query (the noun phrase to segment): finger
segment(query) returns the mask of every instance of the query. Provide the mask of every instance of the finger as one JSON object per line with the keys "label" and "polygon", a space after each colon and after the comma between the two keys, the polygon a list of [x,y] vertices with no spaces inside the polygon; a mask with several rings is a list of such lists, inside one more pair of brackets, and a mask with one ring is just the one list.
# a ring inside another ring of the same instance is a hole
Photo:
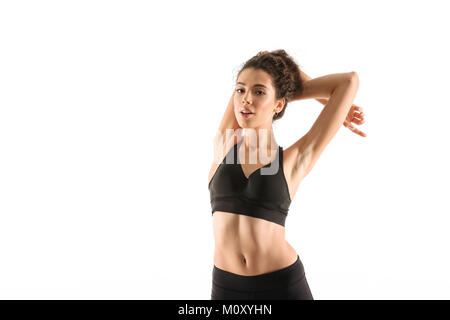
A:
{"label": "finger", "polygon": [[361,107],[353,106],[352,105],[351,110],[350,108],[351,113],[355,113],[359,114],[364,113],[362,108]]}
{"label": "finger", "polygon": [[364,113],[362,112],[354,112],[353,115],[359,117],[359,118],[363,118],[364,117]]}
{"label": "finger", "polygon": [[357,113],[352,113],[354,114],[348,114],[347,118],[353,119],[355,118],[359,120],[363,120],[364,117]]}
{"label": "finger", "polygon": [[345,124],[344,122],[344,126],[346,126],[349,130],[353,131],[357,128],[353,127],[353,126],[350,122],[346,122]]}
{"label": "finger", "polygon": [[354,127],[351,124],[347,126],[350,130],[359,135],[363,137],[366,137],[366,134],[363,132]]}
{"label": "finger", "polygon": [[352,130],[357,130],[354,126],[353,128],[352,122],[354,122],[359,125],[360,124],[361,124],[359,120],[353,120],[352,118],[352,121],[345,120],[343,124],[346,127]]}
{"label": "finger", "polygon": [[358,134],[363,137],[364,137],[368,136],[363,132],[352,126],[350,122],[346,120],[344,122],[344,126],[348,128],[355,133]]}
{"label": "finger", "polygon": [[353,115],[358,117],[359,118],[364,118],[365,115],[364,112],[354,112]]}
{"label": "finger", "polygon": [[355,106],[354,111],[354,113],[361,114],[359,115],[364,115],[364,112],[362,107]]}
{"label": "finger", "polygon": [[365,133],[361,131],[356,128],[355,127],[353,131],[352,129],[353,132],[363,137],[366,137],[366,134]]}
{"label": "finger", "polygon": [[356,133],[363,137],[364,137],[368,136],[363,132],[359,130],[358,129]]}
{"label": "finger", "polygon": [[364,122],[364,120],[356,118],[357,117],[353,117],[353,119],[351,121],[359,125],[363,124]]}

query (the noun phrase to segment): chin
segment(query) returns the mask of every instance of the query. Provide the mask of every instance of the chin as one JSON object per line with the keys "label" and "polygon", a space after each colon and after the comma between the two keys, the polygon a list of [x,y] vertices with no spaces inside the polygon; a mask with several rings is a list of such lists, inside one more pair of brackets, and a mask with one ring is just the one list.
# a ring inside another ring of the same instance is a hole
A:
{"label": "chin", "polygon": [[[256,130],[256,127],[255,126],[247,125],[249,124],[241,126],[241,128],[246,130],[249,131]],[[257,135],[257,132],[256,133]]]}
{"label": "chin", "polygon": [[239,126],[242,128],[252,128],[252,126],[250,126],[249,121],[238,121]]}

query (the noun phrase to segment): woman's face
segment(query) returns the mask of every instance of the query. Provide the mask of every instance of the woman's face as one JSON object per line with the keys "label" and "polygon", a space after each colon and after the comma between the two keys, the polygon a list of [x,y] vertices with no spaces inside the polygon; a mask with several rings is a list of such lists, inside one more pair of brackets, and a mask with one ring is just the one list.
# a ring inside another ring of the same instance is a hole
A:
{"label": "woman's face", "polygon": [[[237,120],[241,128],[250,128],[265,127],[272,123],[272,119],[275,113],[281,111],[283,104],[283,99],[277,100],[275,98],[275,90],[272,85],[271,78],[269,74],[262,70],[251,68],[245,68],[240,74],[237,80],[234,93],[234,111]],[[253,114],[244,114],[243,112],[246,107]]]}

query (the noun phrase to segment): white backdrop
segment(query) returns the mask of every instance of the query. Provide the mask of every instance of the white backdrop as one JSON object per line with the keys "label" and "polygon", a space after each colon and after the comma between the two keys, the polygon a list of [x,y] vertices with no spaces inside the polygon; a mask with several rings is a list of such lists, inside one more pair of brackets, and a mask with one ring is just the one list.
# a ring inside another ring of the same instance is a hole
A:
{"label": "white backdrop", "polygon": [[[210,299],[214,247],[207,177],[213,158],[213,138],[227,104],[239,66],[261,50],[285,49],[312,78],[338,72],[357,71],[361,83],[354,103],[364,109],[366,123],[357,127],[368,135],[365,139],[342,127],[298,189],[286,221],[286,238],[300,255],[313,296],[318,299],[450,299],[450,284],[448,170],[448,80],[450,51],[445,30],[450,30],[444,1],[255,1],[206,1],[0,1],[0,299]],[[277,142],[286,149],[309,129],[324,106],[312,99],[290,103],[283,118],[273,124]]]}

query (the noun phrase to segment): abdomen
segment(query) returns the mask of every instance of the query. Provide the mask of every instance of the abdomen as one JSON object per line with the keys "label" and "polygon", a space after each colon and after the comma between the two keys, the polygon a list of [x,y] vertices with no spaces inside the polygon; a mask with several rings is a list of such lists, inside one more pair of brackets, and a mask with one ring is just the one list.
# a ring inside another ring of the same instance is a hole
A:
{"label": "abdomen", "polygon": [[297,258],[297,254],[293,247],[285,240],[285,228],[278,224],[265,220],[238,214],[216,211],[213,215],[213,227],[215,243],[214,260],[214,265],[218,268],[230,272],[243,275],[256,275],[278,270],[288,266],[295,262]]}

